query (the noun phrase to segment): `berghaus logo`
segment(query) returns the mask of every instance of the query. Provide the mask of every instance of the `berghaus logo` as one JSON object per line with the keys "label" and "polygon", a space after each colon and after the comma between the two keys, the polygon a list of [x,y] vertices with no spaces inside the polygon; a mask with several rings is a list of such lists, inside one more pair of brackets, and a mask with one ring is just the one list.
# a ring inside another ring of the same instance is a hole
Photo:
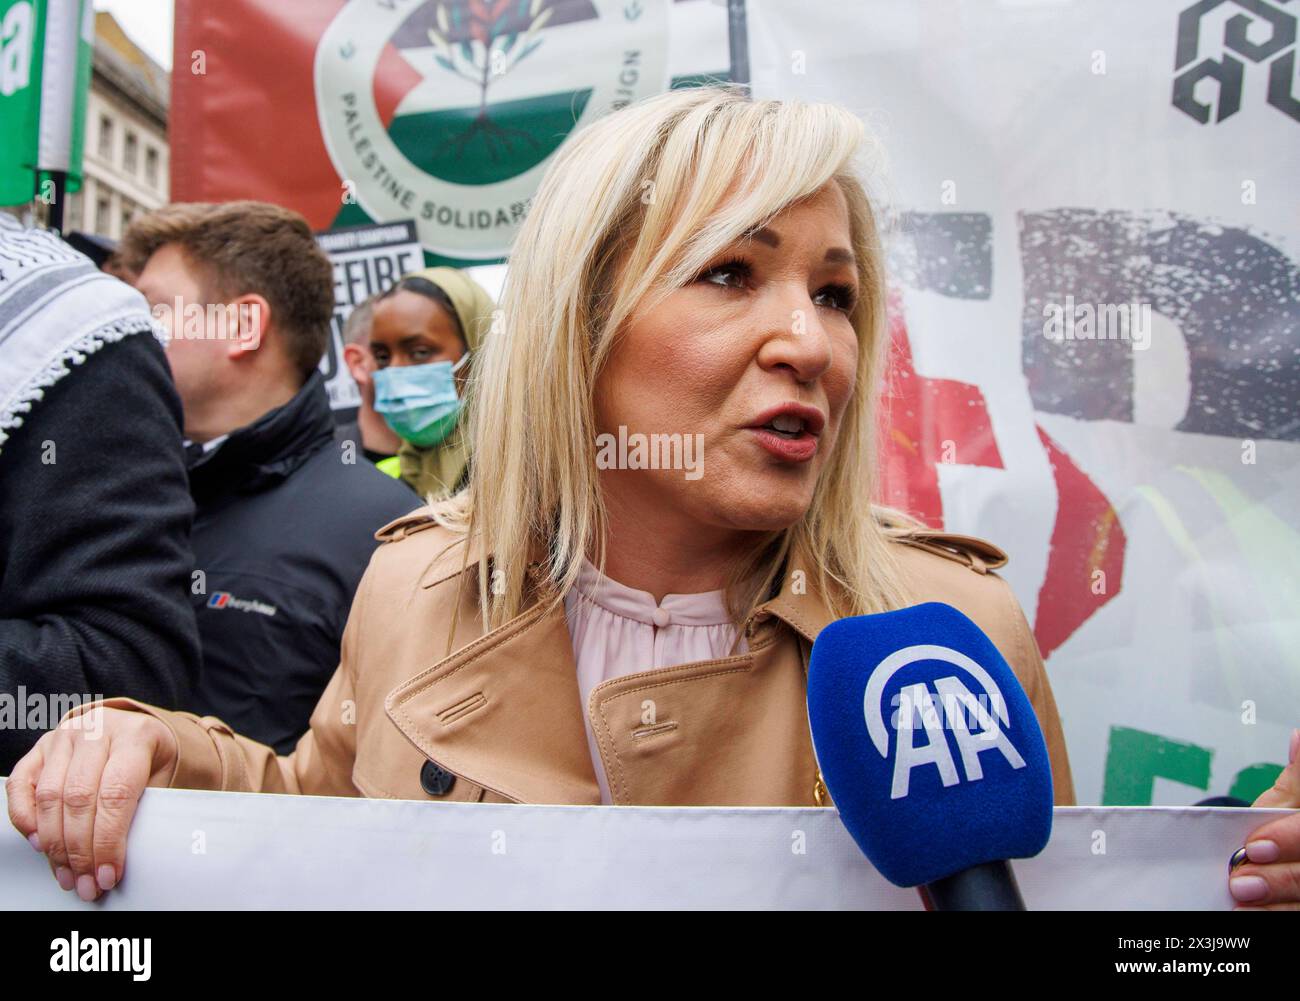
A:
{"label": "berghaus logo", "polygon": [[276,606],[252,599],[241,599],[226,591],[216,591],[208,598],[207,607],[214,609],[228,609],[246,612],[251,612],[268,616],[274,616],[277,612]]}

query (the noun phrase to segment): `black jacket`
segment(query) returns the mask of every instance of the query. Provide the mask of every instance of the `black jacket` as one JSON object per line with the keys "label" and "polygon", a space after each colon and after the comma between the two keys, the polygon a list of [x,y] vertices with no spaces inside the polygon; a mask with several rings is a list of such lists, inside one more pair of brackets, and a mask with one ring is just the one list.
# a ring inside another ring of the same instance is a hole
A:
{"label": "black jacket", "polygon": [[163,707],[183,707],[199,670],[198,636],[189,600],[191,557],[187,540],[192,515],[181,436],[181,408],[162,349],[153,336],[141,332],[102,347],[47,390],[0,450],[0,700],[0,774],[7,774],[40,735],[58,719],[37,720],[36,707],[55,717],[70,706],[48,698],[51,694],[102,697],[128,695]]}
{"label": "black jacket", "polygon": [[197,511],[192,539],[196,570],[202,572],[193,599],[203,650],[203,667],[193,711],[218,716],[236,731],[288,753],[307,728],[311,712],[338,665],[342,633],[356,588],[376,545],[375,531],[420,504],[404,485],[380,472],[359,455],[349,464],[333,438],[333,423],[323,379],[315,371],[292,401],[237,431],[207,453],[191,445],[190,484]]}

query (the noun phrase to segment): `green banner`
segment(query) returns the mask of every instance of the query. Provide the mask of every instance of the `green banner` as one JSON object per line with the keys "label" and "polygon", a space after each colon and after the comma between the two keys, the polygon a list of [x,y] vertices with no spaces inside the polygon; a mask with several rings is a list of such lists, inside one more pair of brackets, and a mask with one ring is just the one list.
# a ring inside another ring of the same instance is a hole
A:
{"label": "green banner", "polygon": [[76,57],[76,72],[71,113],[72,120],[67,189],[70,193],[80,191],[83,183],[83,157],[88,99],[93,67],[94,35],[94,17],[93,0],[78,0],[80,7],[80,27],[78,34]]}
{"label": "green banner", "polygon": [[41,63],[36,54],[43,50],[44,4],[33,0],[0,0],[0,137],[0,204],[11,205],[24,204],[32,200],[35,192],[34,170],[38,151]]}
{"label": "green banner", "polygon": [[0,205],[22,205],[37,197],[48,203],[56,189],[47,172],[58,171],[67,175],[66,191],[75,192],[81,188],[85,114],[92,70],[94,33],[92,0],[0,0],[0,135],[5,139],[0,154]]}

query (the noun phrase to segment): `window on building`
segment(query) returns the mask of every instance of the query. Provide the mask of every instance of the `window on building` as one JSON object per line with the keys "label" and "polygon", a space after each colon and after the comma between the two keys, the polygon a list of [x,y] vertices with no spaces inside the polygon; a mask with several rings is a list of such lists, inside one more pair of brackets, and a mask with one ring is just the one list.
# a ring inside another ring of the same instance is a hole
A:
{"label": "window on building", "polygon": [[111,161],[113,152],[113,122],[107,115],[101,115],[99,122],[98,145],[99,157]]}
{"label": "window on building", "polygon": [[156,148],[150,147],[146,149],[145,160],[145,172],[148,185],[155,188],[158,186],[159,154]]}
{"label": "window on building", "polygon": [[124,235],[131,223],[135,214],[135,207],[133,203],[124,200],[121,213],[121,233]]}
{"label": "window on building", "polygon": [[137,136],[133,133],[128,132],[125,137],[124,160],[124,169],[131,174],[135,174],[138,167],[138,141]]}
{"label": "window on building", "polygon": [[109,198],[101,195],[96,202],[95,231],[97,235],[105,236],[109,235],[111,206]]}

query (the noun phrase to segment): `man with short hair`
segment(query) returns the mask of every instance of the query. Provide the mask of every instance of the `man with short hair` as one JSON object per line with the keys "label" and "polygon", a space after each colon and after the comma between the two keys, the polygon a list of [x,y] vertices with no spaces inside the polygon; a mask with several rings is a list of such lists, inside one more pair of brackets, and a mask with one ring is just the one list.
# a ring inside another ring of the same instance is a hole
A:
{"label": "man with short hair", "polygon": [[192,541],[196,561],[192,594],[202,643],[203,666],[194,707],[287,754],[307,728],[310,714],[338,663],[342,632],[354,592],[376,543],[374,532],[415,505],[408,489],[333,441],[333,417],[318,364],[325,350],[333,304],[332,268],[301,215],[257,201],[220,204],[175,204],[135,220],[117,251],[170,336],[166,353],[182,401],[191,490],[197,510]]}
{"label": "man with short hair", "polygon": [[372,374],[378,367],[369,346],[374,304],[379,297],[378,293],[355,306],[342,327],[343,360],[358,388],[360,401],[355,421],[337,426],[335,436],[337,441],[350,441],[354,450],[361,452],[382,471],[395,478],[400,477],[400,462],[396,454],[402,443],[400,438],[374,409],[375,390]]}

